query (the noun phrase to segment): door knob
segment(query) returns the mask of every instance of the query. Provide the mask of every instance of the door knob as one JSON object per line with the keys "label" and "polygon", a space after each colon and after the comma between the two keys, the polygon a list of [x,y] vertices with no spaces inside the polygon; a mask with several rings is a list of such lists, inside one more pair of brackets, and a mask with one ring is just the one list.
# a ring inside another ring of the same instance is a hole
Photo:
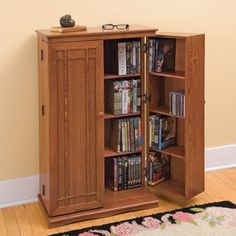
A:
{"label": "door knob", "polygon": [[98,115],[99,117],[103,117],[104,116],[104,112],[99,112]]}

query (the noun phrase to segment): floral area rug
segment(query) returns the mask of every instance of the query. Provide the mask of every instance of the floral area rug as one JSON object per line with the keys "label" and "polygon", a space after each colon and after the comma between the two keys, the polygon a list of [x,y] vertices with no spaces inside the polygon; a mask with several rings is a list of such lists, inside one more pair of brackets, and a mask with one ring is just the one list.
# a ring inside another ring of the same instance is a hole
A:
{"label": "floral area rug", "polygon": [[177,209],[172,211],[160,213],[128,220],[94,227],[57,234],[53,234],[53,236],[130,236],[134,235],[137,236],[150,236],[159,235],[157,236],[165,235],[176,236],[174,235],[183,236],[214,236],[236,236],[236,205],[228,201],[221,202],[218,202],[192,206],[187,208]]}

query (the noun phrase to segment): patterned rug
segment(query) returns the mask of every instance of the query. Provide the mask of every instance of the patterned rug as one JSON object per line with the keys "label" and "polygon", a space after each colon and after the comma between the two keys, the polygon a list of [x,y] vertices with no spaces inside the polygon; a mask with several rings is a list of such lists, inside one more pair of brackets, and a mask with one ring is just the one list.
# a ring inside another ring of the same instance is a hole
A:
{"label": "patterned rug", "polygon": [[236,236],[236,205],[228,201],[221,201],[223,202],[218,202],[192,206],[187,208],[177,209],[172,211],[155,214],[114,223],[77,230],[57,234],[53,234],[53,236],[127,236],[131,235],[140,236],[167,235],[176,236],[174,235],[183,236],[214,236]]}

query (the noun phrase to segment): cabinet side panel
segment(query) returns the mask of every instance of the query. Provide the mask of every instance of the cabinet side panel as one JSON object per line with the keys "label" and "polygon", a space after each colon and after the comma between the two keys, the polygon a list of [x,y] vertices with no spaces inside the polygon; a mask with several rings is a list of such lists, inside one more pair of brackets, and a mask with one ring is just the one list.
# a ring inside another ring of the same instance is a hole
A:
{"label": "cabinet side panel", "polygon": [[48,81],[48,45],[43,42],[41,35],[38,35],[38,85],[39,119],[39,147],[40,169],[40,199],[42,200],[45,207],[48,212],[50,211],[50,206],[49,202],[50,194],[49,190],[50,186],[49,177],[49,104]]}
{"label": "cabinet side panel", "polygon": [[[60,134],[64,131],[60,129],[58,132],[58,127],[60,127],[60,119],[58,119],[58,115],[59,116],[65,117],[61,114],[64,114],[63,110],[63,106],[58,110],[58,104],[62,103],[63,97],[58,99],[62,94],[59,89],[62,85],[61,78],[63,78],[63,73],[60,72],[63,71],[63,67],[59,61],[59,64],[56,60],[56,51],[49,43],[48,50],[48,74],[49,80],[48,78],[49,90],[49,144],[50,148],[49,157],[50,166],[49,171],[50,187],[49,192],[50,190],[50,210],[48,213],[50,217],[53,213],[54,209],[58,207],[58,198],[54,196],[60,195],[59,199],[62,198],[62,193],[61,189],[63,185],[63,181],[60,185],[61,186],[58,190],[58,183],[60,180],[60,176],[64,175],[64,170],[62,166],[59,161],[63,162],[63,156],[60,156],[60,154],[64,149],[64,145],[62,145],[63,141],[59,142],[57,138],[59,134]],[[58,177],[58,172],[62,173]],[[62,66],[62,68],[59,67]]]}
{"label": "cabinet side panel", "polygon": [[185,187],[185,193],[186,197],[192,197],[204,191],[204,35],[199,35],[186,38],[186,86],[185,90],[186,96],[186,114],[185,141],[186,167],[185,178],[186,182]]}

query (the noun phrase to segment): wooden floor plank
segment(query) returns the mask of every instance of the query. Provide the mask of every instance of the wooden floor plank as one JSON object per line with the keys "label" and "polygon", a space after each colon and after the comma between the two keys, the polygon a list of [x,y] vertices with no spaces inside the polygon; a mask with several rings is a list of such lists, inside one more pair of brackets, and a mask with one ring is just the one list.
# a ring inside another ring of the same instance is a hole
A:
{"label": "wooden floor plank", "polygon": [[105,224],[103,220],[101,219],[93,219],[92,221],[91,219],[91,224],[94,226],[96,226]]}
{"label": "wooden floor plank", "polygon": [[134,218],[136,218],[136,216],[133,212],[129,212],[127,213],[121,214],[113,216],[114,221],[119,222],[119,221],[128,220]]}
{"label": "wooden floor plank", "polygon": [[42,211],[39,206],[39,204],[35,204],[35,210],[36,210],[39,217],[42,223],[42,226],[45,231],[47,235],[58,233],[62,231],[64,231],[62,232],[70,230],[69,228],[65,230],[64,230],[61,228],[60,227],[56,228],[51,228],[49,229],[44,215],[43,215]]}
{"label": "wooden floor plank", "polygon": [[[236,177],[234,179],[233,175],[227,175],[227,172],[223,171],[217,171],[219,172],[215,172],[214,175],[221,179],[224,183],[225,184],[229,187],[234,189],[235,191],[236,189]],[[235,175],[236,176],[236,172]]]}
{"label": "wooden floor plank", "polygon": [[7,236],[6,225],[5,224],[5,220],[3,214],[2,209],[0,209],[0,235],[3,236]]}
{"label": "wooden floor plank", "polygon": [[45,236],[49,234],[57,233],[99,225],[115,222],[157,213],[172,210],[178,208],[187,207],[191,205],[209,203],[209,202],[227,200],[236,203],[236,168],[230,169],[210,172],[206,173],[205,182],[205,192],[188,201],[182,198],[177,198],[173,196],[169,196],[155,192],[159,199],[159,206],[153,209],[130,212],[114,216],[80,222],[52,229],[48,229],[47,224],[40,208],[37,203],[24,205],[5,209],[0,209],[0,236]]}
{"label": "wooden floor plank", "polygon": [[[223,179],[222,176],[220,176],[215,173],[213,173],[214,177],[218,180],[215,182],[218,182],[222,181],[221,187],[221,191],[224,192],[224,199],[227,200],[231,199],[234,202],[236,202],[236,196],[235,192],[234,185],[231,185],[230,182],[227,183],[224,177]],[[216,187],[220,187],[218,186],[216,185]]]}
{"label": "wooden floor plank", "polygon": [[48,236],[49,235],[57,233],[62,233],[66,232],[71,231],[71,228],[70,227],[66,225],[67,226],[61,226],[56,228],[48,229],[47,234],[48,232]]}
{"label": "wooden floor plank", "polygon": [[113,222],[114,219],[111,217],[106,217],[102,218],[104,224],[108,224],[112,222]]}
{"label": "wooden floor plank", "polygon": [[141,211],[136,211],[134,212],[135,218],[139,217],[143,217],[146,213],[146,212],[142,210],[143,211],[139,210]]}
{"label": "wooden floor plank", "polygon": [[20,230],[19,229],[18,224],[14,210],[13,206],[12,208],[8,208],[2,209],[4,218],[5,220],[6,229],[7,233],[8,236],[21,236]]}
{"label": "wooden floor plank", "polygon": [[67,226],[71,229],[69,230],[74,230],[83,228],[81,224],[81,222],[75,222],[77,223],[70,224]]}
{"label": "wooden floor plank", "polygon": [[17,206],[13,208],[15,213],[18,224],[18,226],[20,230],[21,236],[33,236],[34,234],[30,224],[30,221],[27,214],[25,214],[25,209],[24,205],[20,205],[22,206]]}
{"label": "wooden floor plank", "polygon": [[94,226],[93,225],[91,220],[86,220],[88,221],[83,221],[72,224],[69,225],[69,226],[71,229],[72,230],[80,229],[90,227]]}
{"label": "wooden floor plank", "polygon": [[29,204],[25,205],[25,207],[26,213],[29,219],[30,223],[31,226],[34,234],[34,236],[44,236],[48,235],[47,232],[46,226],[42,220],[40,218],[39,212],[37,208],[37,203],[32,203],[34,204]]}
{"label": "wooden floor plank", "polygon": [[[216,175],[212,172],[211,174],[207,175],[206,182],[207,187],[208,191],[216,201],[226,200],[230,200],[230,199],[234,202],[236,201],[236,197],[235,190],[229,186],[228,186]],[[220,189],[219,187],[220,185]]]}

